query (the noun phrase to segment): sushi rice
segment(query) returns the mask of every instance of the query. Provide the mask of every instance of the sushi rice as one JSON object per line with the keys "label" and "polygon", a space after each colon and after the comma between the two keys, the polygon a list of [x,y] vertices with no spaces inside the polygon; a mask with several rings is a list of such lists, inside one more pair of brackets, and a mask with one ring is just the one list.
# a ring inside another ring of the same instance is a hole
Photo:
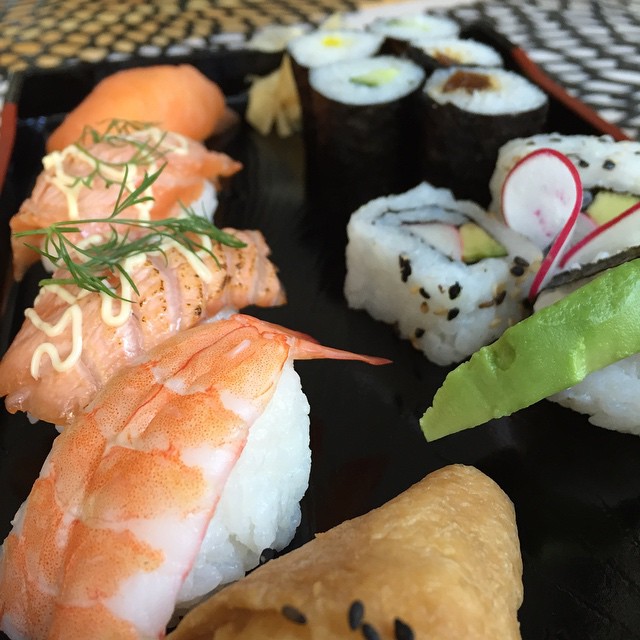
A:
{"label": "sushi rice", "polygon": [[285,366],[273,397],[264,412],[251,428],[245,447],[228,480],[202,543],[201,549],[178,595],[178,609],[188,608],[218,587],[242,577],[249,570],[258,565],[261,554],[265,549],[282,550],[290,543],[301,520],[300,502],[308,486],[311,461],[309,442],[309,406],[292,363],[288,362]]}
{"label": "sushi rice", "polygon": [[[366,204],[352,215],[347,230],[349,239],[346,251],[347,271],[344,292],[350,308],[366,310],[373,318],[395,325],[399,333],[436,364],[446,365],[463,360],[482,346],[494,340],[510,325],[520,320],[526,312],[522,303],[541,257],[539,250],[528,240],[499,223],[471,201],[456,201],[450,191],[423,183],[403,194],[379,198]],[[507,250],[505,257],[487,257],[470,264],[446,255],[431,244],[428,236],[431,221],[459,225],[465,222],[474,222]]]}

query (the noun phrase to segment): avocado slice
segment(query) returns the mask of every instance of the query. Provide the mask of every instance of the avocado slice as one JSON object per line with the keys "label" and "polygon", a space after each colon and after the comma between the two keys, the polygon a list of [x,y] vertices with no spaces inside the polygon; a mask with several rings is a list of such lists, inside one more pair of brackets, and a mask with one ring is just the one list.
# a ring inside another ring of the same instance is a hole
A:
{"label": "avocado slice", "polygon": [[508,415],[580,382],[590,373],[640,351],[640,325],[637,321],[637,311],[640,306],[640,260],[636,259],[610,269],[562,299],[509,328],[493,343],[474,353],[470,359],[449,373],[420,422],[425,438],[432,440]]}
{"label": "avocado slice", "polygon": [[377,69],[349,78],[351,83],[371,87],[376,87],[391,82],[399,73],[398,69],[391,67],[385,67]]}
{"label": "avocado slice", "polygon": [[462,224],[459,228],[460,238],[462,249],[462,261],[467,264],[471,264],[485,258],[498,257],[503,257],[508,254],[507,250],[481,227],[472,222]]}
{"label": "avocado slice", "polygon": [[632,195],[628,193],[621,193],[605,190],[597,192],[591,204],[587,207],[586,212],[598,225],[603,225],[630,208],[634,205],[640,202],[640,197]]}

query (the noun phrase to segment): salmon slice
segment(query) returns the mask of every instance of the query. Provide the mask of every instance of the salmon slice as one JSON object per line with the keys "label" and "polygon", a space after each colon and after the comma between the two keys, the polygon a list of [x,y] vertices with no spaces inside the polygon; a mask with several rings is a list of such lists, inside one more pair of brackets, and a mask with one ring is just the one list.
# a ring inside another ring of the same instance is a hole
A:
{"label": "salmon slice", "polygon": [[47,143],[47,151],[60,150],[75,142],[80,136],[85,126],[104,127],[106,122],[114,118],[150,122],[164,129],[174,131],[195,140],[204,140],[212,134],[225,111],[225,98],[219,87],[191,65],[160,65],[122,70],[103,79],[77,107],[69,113],[62,123],[51,135]]}
{"label": "salmon slice", "polygon": [[[61,152],[53,152],[43,159],[44,170],[38,177],[31,195],[10,220],[11,234],[45,228],[56,222],[77,219],[103,219],[113,214],[121,187],[125,184],[124,197],[141,184],[146,173],[151,174],[164,167],[159,176],[144,193],[154,199],[125,209],[119,215],[123,217],[142,219],[158,219],[180,214],[181,204],[188,205],[202,197],[206,189],[216,189],[221,178],[231,176],[243,166],[225,154],[208,150],[202,145],[178,134],[153,127],[136,128],[134,124],[119,123],[119,127],[128,129],[121,133],[115,130],[96,139],[95,132],[88,133]],[[39,237],[16,237],[12,235],[13,266],[15,280],[21,280],[28,267],[38,260],[38,254],[24,243],[38,244]],[[82,236],[88,237],[97,234],[105,236],[110,233],[110,225],[83,225]]]}
{"label": "salmon slice", "polygon": [[[0,391],[10,412],[28,411],[33,417],[64,426],[90,401],[112,375],[125,364],[144,354],[170,336],[211,318],[224,309],[237,310],[249,305],[268,306],[284,304],[285,296],[274,266],[268,258],[269,248],[260,232],[225,229],[246,244],[242,249],[214,243],[211,255],[202,252],[199,257],[168,239],[160,250],[128,258],[123,265],[137,286],[137,294],[123,277],[112,283],[116,292],[131,303],[115,299],[103,293],[90,292],[71,285],[48,285],[42,288],[32,309],[27,310],[25,322],[0,363]],[[67,273],[61,270],[54,277],[67,277]]]}

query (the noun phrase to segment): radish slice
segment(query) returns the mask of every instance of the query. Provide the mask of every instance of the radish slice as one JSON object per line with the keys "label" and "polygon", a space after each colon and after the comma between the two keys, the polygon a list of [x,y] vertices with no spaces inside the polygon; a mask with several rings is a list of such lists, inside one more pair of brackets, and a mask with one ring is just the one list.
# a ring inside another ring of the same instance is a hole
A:
{"label": "radish slice", "polygon": [[564,155],[552,149],[543,148],[533,152],[519,161],[510,172],[505,181],[502,192],[503,215],[508,226],[528,237],[541,249],[551,245],[534,279],[529,292],[529,298],[533,299],[544,285],[553,277],[564,254],[567,250],[580,213],[582,202],[582,186],[579,174],[571,161]]}
{"label": "radish slice", "polygon": [[595,261],[599,253],[605,252],[609,254],[616,253],[630,247],[640,245],[640,203],[637,203],[611,220],[595,229],[572,247],[565,253],[560,262],[560,268],[564,267],[570,263],[583,264]]}
{"label": "radish slice", "polygon": [[512,169],[505,180],[502,190],[502,199],[503,215],[507,225],[530,239],[542,250],[549,246],[572,218],[579,213],[582,201],[582,189],[580,177],[575,167],[567,157],[553,149],[544,148],[535,151],[521,159]]}

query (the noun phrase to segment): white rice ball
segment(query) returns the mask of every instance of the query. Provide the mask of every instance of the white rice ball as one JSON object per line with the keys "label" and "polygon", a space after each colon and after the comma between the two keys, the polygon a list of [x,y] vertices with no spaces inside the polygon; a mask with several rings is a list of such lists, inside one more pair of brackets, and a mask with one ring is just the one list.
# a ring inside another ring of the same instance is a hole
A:
{"label": "white rice ball", "polygon": [[267,548],[281,550],[289,544],[301,520],[300,502],[308,485],[311,461],[309,442],[309,406],[301,387],[299,377],[290,361],[285,366],[276,390],[264,413],[251,427],[246,445],[228,480],[202,543],[200,552],[178,595],[178,608],[187,608],[220,586],[243,577],[246,572],[258,565],[261,553]]}

